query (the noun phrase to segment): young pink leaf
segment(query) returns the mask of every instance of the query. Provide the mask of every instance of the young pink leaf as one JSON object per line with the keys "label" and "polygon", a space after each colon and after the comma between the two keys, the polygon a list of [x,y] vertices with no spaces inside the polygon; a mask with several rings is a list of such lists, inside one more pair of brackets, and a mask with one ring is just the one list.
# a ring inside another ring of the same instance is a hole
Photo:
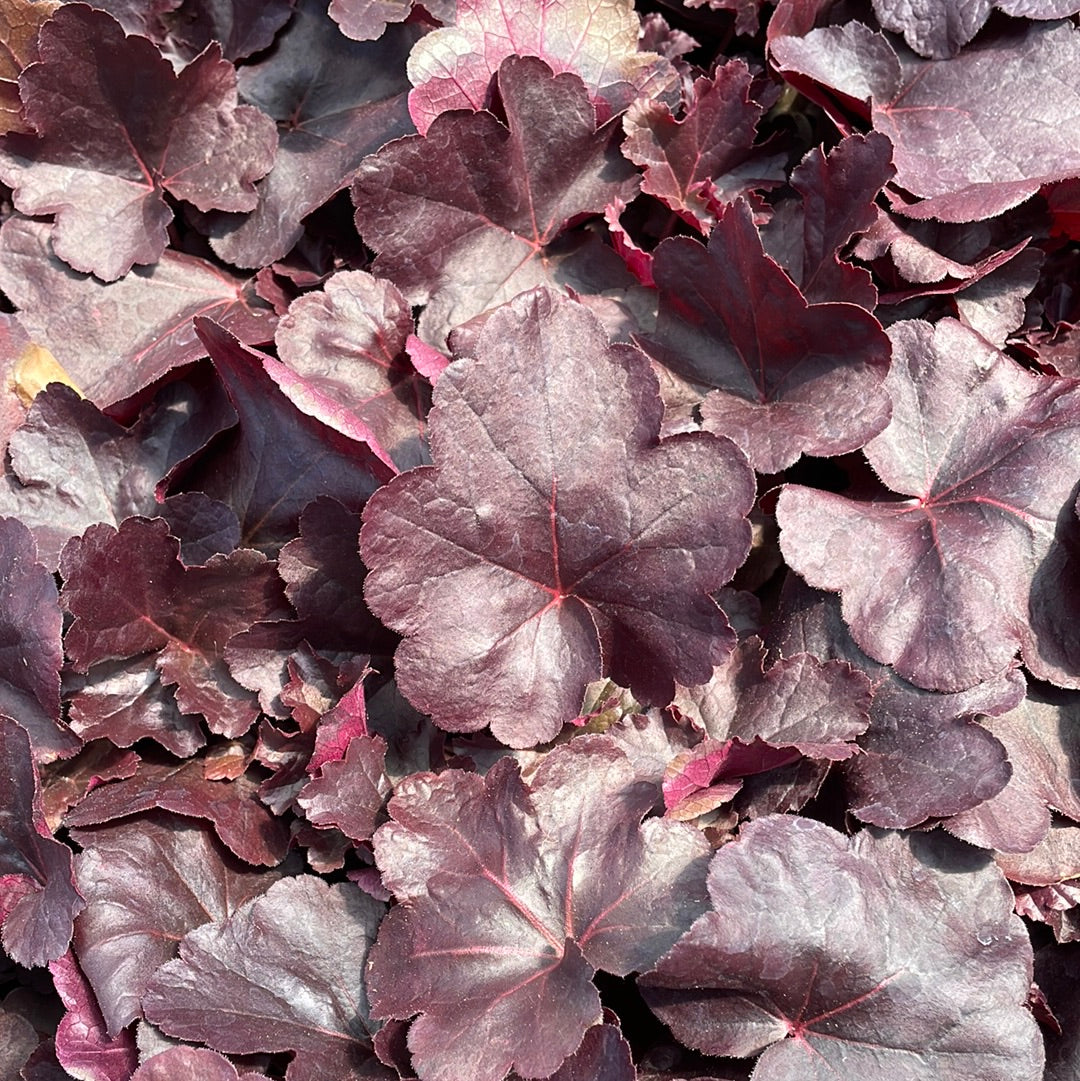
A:
{"label": "young pink leaf", "polygon": [[145,1060],[131,1077],[131,1081],[174,1081],[182,1076],[187,1081],[269,1081],[265,1074],[249,1072],[240,1075],[234,1065],[222,1055],[208,1049],[185,1046],[175,1046]]}
{"label": "young pink leaf", "polygon": [[777,508],[783,556],[812,586],[841,592],[844,617],[857,644],[879,662],[892,665],[902,677],[926,689],[956,692],[1000,675],[1019,649],[1033,673],[1066,685],[1080,685],[1080,637],[1076,636],[1075,593],[1060,586],[1067,551],[1080,541],[1072,506],[1080,462],[1080,387],[1071,380],[1048,380],[1031,374],[952,319],[933,325],[917,321],[900,322],[889,329],[896,353],[887,384],[893,401],[893,419],[887,430],[867,445],[866,455],[886,486],[908,499],[856,500],[791,484],[783,489]]}
{"label": "young pink leaf", "polygon": [[702,682],[735,644],[722,612],[707,594],[728,581],[748,551],[753,478],[742,456],[730,442],[699,433],[658,440],[662,408],[646,358],[628,346],[611,347],[598,321],[583,306],[539,290],[493,312],[480,332],[471,359],[454,363],[439,380],[430,425],[434,465],[403,474],[375,494],[365,511],[360,548],[370,571],[364,592],[374,613],[407,638],[397,650],[397,678],[404,695],[446,729],[472,731],[490,725],[497,738],[519,748],[548,740],[578,714],[585,686],[605,674],[644,701],[666,704],[674,694],[674,681]]}
{"label": "young pink leaf", "polygon": [[634,98],[644,95],[672,103],[678,99],[678,74],[668,61],[654,53],[639,52],[640,21],[630,0],[458,0],[456,21],[421,38],[409,56],[408,75],[415,89],[409,95],[409,110],[420,134],[426,134],[433,121],[446,110],[483,109],[488,105],[490,81],[505,59],[513,55],[541,58],[555,74],[570,72],[581,78],[602,122],[624,110]]}
{"label": "young pink leaf", "polygon": [[849,839],[815,820],[775,815],[751,823],[713,857],[708,884],[714,910],[703,916],[639,983],[648,1002],[682,1042],[709,1055],[747,1057],[760,1054],[753,1075],[759,1081],[834,1081],[838,1077],[874,1081],[969,1081],[1040,1081],[1044,1051],[1038,1028],[1024,1006],[1031,978],[1031,947],[1022,924],[1012,912],[1012,891],[989,858],[938,835],[861,834]]}
{"label": "young pink leaf", "polygon": [[135,263],[155,263],[165,250],[172,212],[164,200],[165,191],[204,210],[250,211],[257,203],[253,182],[270,171],[278,141],[273,124],[259,109],[237,103],[235,71],[215,43],[177,75],[152,43],[141,37],[127,35],[111,16],[82,4],[65,5],[41,28],[38,60],[20,75],[20,92],[27,117],[39,136],[10,135],[0,150],[0,177],[14,189],[17,208],[28,215],[57,214],[52,236],[55,254],[75,268],[111,282],[127,273]]}
{"label": "young pink leaf", "polygon": [[596,967],[621,975],[650,966],[705,905],[702,886],[708,846],[699,832],[683,824],[655,819],[639,824],[656,799],[656,787],[640,782],[632,765],[608,737],[581,737],[547,755],[527,786],[512,759],[500,759],[485,777],[454,770],[415,777],[400,784],[389,808],[393,820],[376,832],[374,845],[383,880],[401,901],[384,921],[372,953],[368,987],[375,1016],[405,1018],[419,1013],[408,1038],[417,1073],[427,1081],[457,1081],[463,1070],[476,1081],[499,1081],[511,1068],[526,1076],[548,1076],[578,1049],[586,1029],[601,1018],[598,994],[590,981]]}
{"label": "young pink leaf", "polygon": [[[594,111],[582,82],[574,74],[555,75],[547,65],[535,58],[510,58],[499,68],[498,83],[506,124],[489,112],[446,114],[424,136],[411,136],[389,144],[362,163],[352,189],[358,230],[378,255],[373,271],[395,282],[411,303],[428,305],[420,319],[419,336],[440,348],[450,329],[536,285],[570,286],[585,294],[618,284],[621,264],[612,251],[587,244],[578,254],[550,250],[569,223],[589,214],[600,214],[617,196],[629,201],[639,186],[637,173],[618,151],[619,127],[612,122],[597,129]],[[597,285],[594,261],[609,257],[607,280]]]}

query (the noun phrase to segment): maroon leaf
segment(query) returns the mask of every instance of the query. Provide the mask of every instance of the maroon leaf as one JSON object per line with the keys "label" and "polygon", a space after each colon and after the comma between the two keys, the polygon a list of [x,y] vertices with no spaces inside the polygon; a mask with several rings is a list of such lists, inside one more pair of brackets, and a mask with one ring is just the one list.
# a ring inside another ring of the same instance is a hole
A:
{"label": "maroon leaf", "polygon": [[56,1056],[69,1074],[90,1081],[128,1081],[138,1062],[134,1037],[129,1030],[109,1037],[91,986],[77,964],[71,951],[49,964],[56,989],[68,1011],[61,1021],[56,1034]]}
{"label": "maroon leaf", "polygon": [[708,847],[699,832],[682,824],[654,819],[638,824],[655,800],[655,787],[639,782],[628,760],[607,737],[581,737],[553,751],[541,763],[527,788],[512,760],[501,758],[485,777],[453,770],[403,781],[389,806],[393,821],[377,830],[374,847],[384,881],[402,903],[392,910],[380,929],[369,969],[369,991],[375,1016],[401,1018],[422,1014],[410,1030],[409,1045],[418,1074],[430,1081],[459,1079],[464,1068],[475,1081],[498,1081],[512,1068],[526,1076],[548,1076],[578,1049],[586,1029],[600,1019],[599,999],[590,979],[596,967],[621,975],[651,965],[703,908],[702,882]]}
{"label": "maroon leaf", "polygon": [[363,159],[387,142],[412,130],[406,103],[405,58],[417,35],[411,28],[392,28],[375,44],[348,41],[327,14],[325,0],[300,0],[292,20],[270,53],[256,63],[242,67],[237,78],[242,96],[277,122],[278,149],[272,170],[255,188],[259,204],[244,219],[224,218],[213,226],[212,248],[225,260],[239,266],[262,267],[286,255],[303,234],[302,219],[346,185]]}
{"label": "maroon leaf", "polygon": [[122,427],[66,386],[52,385],[36,397],[24,426],[12,436],[9,448],[11,467],[0,480],[0,511],[17,517],[32,530],[43,562],[55,569],[64,544],[98,522],[117,526],[131,515],[159,513],[154,487],[176,465],[230,422],[228,403],[219,406],[212,396],[200,396],[196,387],[172,383],[130,429]]}
{"label": "maroon leaf", "polygon": [[239,278],[204,260],[168,249],[154,266],[132,272],[119,281],[106,284],[89,275],[78,275],[50,252],[48,224],[13,215],[0,230],[0,287],[20,310],[20,320],[35,341],[48,347],[83,392],[103,409],[132,396],[171,370],[207,355],[191,324],[194,315],[211,316],[243,341],[255,344],[272,340],[276,320],[272,311],[255,296],[252,280]]}
{"label": "maroon leaf", "polygon": [[1080,797],[1076,779],[1080,774],[1080,738],[1075,731],[1080,709],[1080,693],[1033,686],[1018,707],[1000,716],[983,720],[983,725],[1006,746],[1013,774],[1003,789],[986,802],[951,819],[946,826],[950,832],[974,844],[1011,853],[1031,851],[1047,834],[1051,825],[1051,808],[1075,821],[1080,821]]}
{"label": "maroon leaf", "polygon": [[387,1075],[371,1071],[370,1030],[365,986],[367,953],[385,906],[367,897],[350,883],[331,886],[308,875],[282,880],[226,917],[191,931],[180,943],[180,958],[161,967],[153,977],[143,1003],[148,1018],[170,1035],[203,1043],[220,1052],[242,1054],[266,1051],[295,1051],[287,1073],[288,1081],[354,1081]]}
{"label": "maroon leaf", "polygon": [[708,878],[713,907],[639,983],[648,1002],[681,1041],[710,1055],[751,1056],[763,1051],[753,1073],[758,1081],[810,1081],[854,1077],[870,1081],[893,1081],[900,1076],[937,1081],[1038,1081],[1042,1075],[1042,1040],[1024,1005],[1031,977],[1030,943],[1012,909],[1012,894],[999,871],[986,858],[937,836],[860,833],[852,840],[811,819],[777,816],[751,823],[714,857]]}
{"label": "maroon leaf", "polygon": [[427,462],[423,423],[430,403],[430,384],[420,376],[405,355],[406,343],[414,328],[410,306],[394,285],[360,271],[346,271],[329,278],[322,292],[306,294],[293,302],[277,329],[276,342],[281,360],[299,379],[283,379],[277,366],[269,371],[295,406],[350,436],[357,421],[369,430],[368,442],[387,450],[393,466],[402,471]]}
{"label": "maroon leaf", "polygon": [[506,124],[488,112],[449,114],[438,119],[425,136],[411,136],[388,145],[363,163],[353,186],[357,226],[366,242],[378,252],[374,272],[392,280],[413,304],[427,304],[419,325],[420,337],[439,347],[453,327],[537,285],[571,284],[579,292],[597,292],[580,278],[591,270],[580,261],[557,259],[552,247],[570,221],[601,211],[615,198],[631,199],[637,188],[637,174],[617,150],[618,126],[612,122],[598,129],[586,89],[576,75],[556,75],[541,60],[516,58],[505,61],[497,76]]}
{"label": "maroon leaf", "polygon": [[839,599],[810,589],[792,574],[784,585],[785,608],[770,644],[782,654],[809,650],[822,659],[844,660],[871,680],[870,728],[858,740],[861,753],[844,763],[843,769],[851,812],[864,821],[888,828],[909,828],[935,817],[948,817],[976,806],[1002,790],[1012,772],[1004,746],[974,719],[976,714],[999,714],[1014,708],[1023,699],[1026,687],[1022,674],[1013,667],[994,679],[953,695],[926,691],[901,679],[893,670],[870,659],[853,642],[841,618]]}
{"label": "maroon leaf", "polygon": [[637,1081],[638,1077],[631,1056],[630,1047],[616,1026],[611,1024],[600,1024],[588,1029],[577,1051],[564,1061],[563,1065],[550,1077],[550,1081]]}
{"label": "maroon leaf", "polygon": [[703,680],[735,643],[722,612],[706,593],[725,584],[748,550],[752,478],[743,458],[731,444],[699,433],[657,441],[662,408],[644,357],[627,347],[610,347],[599,323],[581,305],[538,290],[491,314],[476,342],[472,359],[455,363],[440,378],[430,424],[435,466],[412,470],[377,492],[366,510],[360,548],[370,570],[365,593],[373,612],[407,637],[397,651],[397,681],[407,697],[447,729],[471,731],[489,724],[498,739],[522,747],[550,739],[578,713],[585,686],[604,673],[644,701],[667,703],[674,693],[673,678],[689,684]]}
{"label": "maroon leaf", "polygon": [[808,304],[790,278],[764,252],[748,206],[741,200],[723,214],[713,231],[707,249],[691,238],[666,239],[655,252],[653,273],[660,291],[660,313],[655,333],[639,342],[658,361],[703,389],[702,414],[707,430],[730,436],[743,447],[757,471],[772,474],[792,464],[803,452],[826,457],[855,449],[882,430],[889,418],[889,403],[883,385],[889,359],[889,342],[876,319],[863,309],[847,304]]}
{"label": "maroon leaf", "polygon": [[281,872],[245,869],[219,844],[209,827],[155,810],[110,825],[75,830],[73,835],[84,851],[75,860],[76,881],[87,903],[75,923],[74,946],[81,968],[92,986],[110,1035],[114,1036],[142,1015],[141,1000],[147,984],[158,967],[176,956],[176,945],[185,934],[208,921],[221,922],[248,899],[263,893]]}
{"label": "maroon leaf", "polygon": [[1068,23],[1045,25],[1018,23],[947,62],[906,58],[903,65],[886,39],[859,22],[816,30],[801,38],[774,37],[770,48],[780,69],[809,77],[855,99],[871,101],[873,126],[892,140],[897,183],[924,202],[904,209],[907,214],[949,221],[972,221],[997,215],[1036,193],[1041,185],[1080,174],[1080,145],[1075,128],[1066,120],[1080,108],[1080,96],[1070,75],[1080,60],[1080,30]]}
{"label": "maroon leaf", "polygon": [[247,730],[258,712],[249,694],[232,679],[224,663],[224,648],[229,639],[255,622],[288,614],[274,566],[258,553],[244,549],[213,558],[205,567],[185,567],[179,560],[179,542],[169,534],[163,519],[126,518],[118,530],[106,525],[94,526],[66,545],[61,558],[61,572],[65,579],[62,602],[75,619],[64,638],[68,656],[76,671],[86,672],[92,664],[156,654],[156,667],[164,683],[177,685],[177,704],[183,713],[202,713],[211,729],[234,738]]}
{"label": "maroon leaf", "polygon": [[752,149],[763,106],[751,97],[752,76],[746,62],[735,59],[718,68],[712,78],[699,78],[693,85],[692,98],[682,119],[676,120],[668,104],[647,97],[639,98],[630,107],[623,122],[627,135],[622,152],[643,169],[642,191],[655,196],[704,233],[713,226],[718,205],[768,181],[770,185],[782,179],[773,158],[764,159]]}
{"label": "maroon leaf", "polygon": [[1050,381],[1031,375],[954,320],[943,320],[935,326],[913,320],[890,327],[896,355],[888,381],[894,416],[889,428],[865,448],[877,475],[894,491],[911,499],[862,501],[791,485],[782,492],[777,509],[784,558],[813,586],[842,592],[843,615],[858,646],[918,686],[955,693],[1001,674],[1019,647],[1029,668],[1043,679],[1080,683],[1079,643],[1066,626],[1076,620],[1058,576],[1076,526],[1072,511],[1076,476],[1080,474],[1080,390],[1069,380]]}
{"label": "maroon leaf", "polygon": [[70,944],[73,918],[84,905],[74,885],[70,848],[53,838],[43,819],[37,773],[33,761],[29,736],[15,721],[0,714],[0,767],[7,782],[0,790],[0,818],[5,824],[0,836],[0,917],[3,948],[13,960],[26,967],[41,966],[62,956]]}
{"label": "maroon leaf", "polygon": [[0,621],[0,641],[5,646],[0,652],[0,714],[17,719],[29,735],[35,759],[40,763],[60,757],[68,758],[78,750],[82,742],[60,718],[59,673],[64,660],[61,639],[62,619],[55,582],[49,570],[38,562],[34,537],[22,522],[11,518],[0,518]]}
{"label": "maroon leaf", "polygon": [[127,37],[113,17],[80,4],[67,4],[44,25],[39,36],[39,61],[23,72],[19,81],[25,114],[40,136],[9,135],[0,151],[0,177],[15,190],[15,205],[26,215],[57,213],[52,235],[55,253],[76,269],[110,281],[122,276],[136,263],[156,263],[167,244],[166,227],[173,215],[163,199],[165,191],[202,209],[251,210],[257,201],[252,183],[271,169],[277,138],[271,122],[256,108],[237,105],[235,71],[214,44],[178,74],[144,37]]}
{"label": "maroon leaf", "polygon": [[384,769],[386,750],[386,742],[379,736],[361,736],[351,739],[343,759],[324,763],[316,776],[300,792],[296,798],[310,822],[319,827],[335,826],[352,840],[358,842],[368,840],[373,832],[378,815],[390,790],[390,784]]}
{"label": "maroon leaf", "polygon": [[[766,251],[782,265],[810,303],[841,301],[855,303],[872,312],[877,304],[878,292],[868,271],[854,266],[839,255],[855,234],[864,232],[876,223],[879,212],[873,200],[894,174],[891,143],[884,137],[872,131],[867,137],[852,135],[833,148],[827,157],[819,148],[810,149],[792,175],[791,183],[802,197],[801,212],[777,213],[762,233]],[[782,209],[795,205],[784,203]]]}
{"label": "maroon leaf", "polygon": [[130,815],[158,809],[209,820],[213,825],[218,836],[233,853],[250,864],[267,867],[277,866],[285,856],[288,845],[287,828],[256,798],[257,783],[245,776],[234,781],[205,779],[203,761],[192,759],[178,765],[141,762],[134,776],[95,787],[64,819],[68,827],[92,826]]}
{"label": "maroon leaf", "polygon": [[240,420],[239,430],[185,476],[184,485],[232,506],[241,524],[243,544],[275,550],[296,535],[298,518],[304,507],[318,496],[332,496],[348,507],[356,510],[393,471],[368,448],[296,409],[268,374],[266,364],[273,359],[243,345],[213,320],[198,318],[195,327],[205,343]]}
{"label": "maroon leaf", "polygon": [[24,68],[38,59],[37,39],[41,25],[51,16],[59,5],[52,2],[33,2],[29,0],[8,0],[0,9],[0,38],[4,43],[3,55],[0,59],[0,134],[12,131],[29,132],[34,129],[26,122],[18,89],[18,79]]}
{"label": "maroon leaf", "polygon": [[640,95],[672,101],[678,98],[678,76],[671,64],[657,54],[637,51],[641,25],[632,4],[626,0],[605,3],[600,0],[541,0],[540,6],[520,0],[458,0],[455,23],[422,37],[409,57],[408,75],[415,88],[409,95],[409,110],[420,134],[426,134],[433,121],[446,110],[485,109],[492,78],[507,58],[515,55],[541,58],[555,74],[570,72],[582,79],[601,122],[622,111]]}

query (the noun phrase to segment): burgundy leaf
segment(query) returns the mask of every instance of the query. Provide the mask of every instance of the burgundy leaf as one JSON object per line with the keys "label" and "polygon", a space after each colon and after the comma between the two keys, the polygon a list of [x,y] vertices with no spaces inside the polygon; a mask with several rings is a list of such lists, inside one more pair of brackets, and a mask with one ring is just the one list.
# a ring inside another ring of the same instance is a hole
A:
{"label": "burgundy leaf", "polygon": [[498,740],[525,747],[551,738],[578,713],[585,685],[605,674],[646,702],[667,703],[674,693],[673,679],[699,683],[735,644],[722,612],[706,593],[727,582],[748,549],[752,477],[741,455],[730,443],[699,433],[657,441],[662,409],[647,362],[635,349],[609,346],[600,324],[581,305],[538,290],[493,313],[478,336],[472,358],[453,364],[439,380],[429,426],[436,465],[401,475],[374,496],[365,513],[360,547],[369,572],[365,593],[373,612],[407,637],[397,651],[397,679],[404,694],[445,729],[472,731],[489,724]]}
{"label": "burgundy leaf", "polygon": [[841,592],[845,619],[859,647],[918,686],[955,693],[1000,675],[1020,648],[1027,665],[1037,676],[1075,685],[1080,679],[1074,613],[1060,579],[1066,548],[1079,542],[1072,506],[1080,463],[1080,393],[1074,382],[1034,377],[954,320],[943,320],[935,326],[913,320],[890,327],[896,355],[887,384],[893,400],[893,419],[887,430],[868,445],[865,453],[882,481],[906,499],[855,500],[794,485],[785,487],[777,508],[783,556],[812,586]]}
{"label": "burgundy leaf", "polygon": [[409,110],[420,134],[426,134],[433,121],[446,110],[481,109],[487,107],[490,82],[506,58],[515,55],[541,58],[557,75],[568,71],[582,79],[601,122],[623,111],[633,99],[643,95],[671,102],[678,98],[678,76],[671,64],[657,54],[639,51],[640,21],[630,0],[540,0],[539,4],[514,0],[458,0],[455,22],[422,37],[409,56],[408,75],[415,88],[409,95]]}
{"label": "burgundy leaf", "polygon": [[857,741],[862,752],[844,763],[843,769],[851,812],[864,821],[888,828],[909,828],[934,817],[948,817],[976,806],[1002,790],[1012,773],[1005,747],[974,719],[977,714],[1000,714],[1017,706],[1026,694],[1022,673],[1012,667],[994,679],[953,695],[926,691],[901,679],[893,670],[870,659],[854,644],[841,617],[839,599],[810,589],[791,573],[784,585],[784,608],[769,643],[782,654],[809,650],[820,658],[846,661],[868,678],[873,688],[869,728]]}
{"label": "burgundy leaf", "polygon": [[51,764],[42,771],[42,806],[46,823],[54,830],[62,825],[64,816],[90,789],[106,781],[133,776],[141,758],[135,752],[120,748],[106,740],[94,740],[85,744],[77,755],[61,762]]}
{"label": "burgundy leaf", "polygon": [[891,143],[883,136],[873,131],[867,136],[852,135],[833,148],[827,157],[819,148],[810,149],[792,175],[791,182],[802,198],[801,212],[776,214],[762,232],[767,253],[777,260],[799,287],[808,302],[842,301],[854,303],[872,312],[878,303],[878,292],[868,271],[854,266],[839,255],[855,234],[867,231],[879,218],[874,199],[894,174]]}
{"label": "burgundy leaf", "polygon": [[770,186],[783,179],[774,159],[752,151],[757,125],[765,108],[751,96],[752,75],[745,61],[735,59],[718,68],[712,78],[702,77],[694,82],[692,97],[683,117],[677,121],[667,103],[646,97],[636,99],[622,120],[627,134],[622,150],[630,160],[643,167],[642,191],[655,196],[704,233],[713,226],[718,205],[765,183],[766,176]]}
{"label": "burgundy leaf", "polygon": [[275,550],[296,535],[298,517],[305,506],[318,496],[332,496],[351,509],[358,509],[381,482],[394,473],[370,449],[296,409],[268,374],[266,364],[273,359],[244,346],[231,334],[212,320],[199,318],[195,323],[240,419],[239,430],[202,460],[184,477],[185,488],[198,490],[233,507],[241,524],[243,544]]}
{"label": "burgundy leaf", "polygon": [[176,944],[191,930],[209,921],[221,922],[247,900],[263,893],[281,872],[246,869],[217,841],[209,827],[154,810],[111,825],[75,830],[73,835],[84,850],[75,860],[76,881],[87,903],[75,923],[74,947],[82,970],[90,981],[110,1035],[115,1035],[142,1015],[141,1000],[149,979],[162,964],[176,957]]}
{"label": "burgundy leaf", "polygon": [[138,36],[127,37],[113,17],[82,4],[66,4],[41,28],[38,61],[20,75],[20,90],[26,116],[40,136],[8,135],[0,154],[0,177],[14,189],[17,208],[28,215],[57,213],[52,235],[55,254],[76,269],[110,281],[123,276],[136,263],[155,263],[162,255],[172,214],[164,199],[165,191],[202,209],[251,210],[257,202],[252,182],[269,172],[278,140],[271,121],[257,109],[237,104],[235,72],[214,44],[177,75],[151,42]]}
{"label": "burgundy leaf", "polygon": [[639,782],[628,760],[607,737],[579,737],[545,757],[527,787],[511,759],[500,759],[485,777],[454,770],[403,781],[389,805],[392,821],[376,831],[375,850],[384,881],[400,901],[381,926],[369,969],[369,991],[375,1016],[401,1018],[422,1014],[410,1029],[409,1044],[416,1070],[427,1081],[456,1081],[464,1071],[477,1081],[498,1081],[512,1068],[526,1076],[548,1076],[578,1049],[587,1028],[601,1018],[599,999],[590,979],[596,967],[619,975],[649,967],[704,907],[702,885],[708,846],[696,829],[655,818],[638,825],[655,800],[655,787]]}
{"label": "burgundy leaf", "polygon": [[134,776],[95,787],[64,819],[68,827],[93,826],[127,816],[158,809],[209,820],[218,836],[233,853],[250,864],[272,868],[284,859],[288,845],[287,829],[256,797],[256,782],[245,776],[234,781],[205,779],[202,760],[192,759],[178,765],[141,762]]}
{"label": "burgundy leaf", "polygon": [[412,130],[406,102],[405,58],[417,35],[410,27],[392,28],[375,44],[348,41],[327,14],[326,0],[300,0],[292,20],[268,55],[240,69],[238,80],[241,95],[277,123],[278,149],[272,170],[255,188],[258,203],[253,212],[242,218],[226,217],[214,224],[212,246],[220,257],[238,266],[261,267],[285,256],[303,234],[302,219],[348,183],[363,159],[387,142]]}
{"label": "burgundy leaf", "polygon": [[653,273],[660,291],[660,313],[655,333],[638,341],[655,359],[703,389],[702,415],[706,429],[730,437],[743,447],[758,472],[777,473],[805,453],[826,457],[856,449],[883,429],[889,418],[889,403],[883,384],[890,356],[889,343],[876,318],[852,304],[808,304],[791,279],[764,252],[747,203],[741,201],[728,208],[714,228],[707,249],[692,238],[666,239],[655,252]]}
{"label": "burgundy leaf", "polygon": [[0,836],[0,921],[3,925],[0,940],[9,957],[25,967],[41,966],[62,956],[70,944],[73,918],[84,905],[74,885],[71,849],[52,837],[42,813],[39,785],[28,733],[13,720],[0,714],[0,767],[6,782],[0,790],[0,818],[5,824]]}
{"label": "burgundy leaf", "polygon": [[59,672],[64,660],[61,639],[62,618],[55,581],[49,570],[38,562],[34,537],[23,523],[13,518],[0,518],[0,643],[0,714],[17,719],[29,734],[34,756],[39,763],[75,754],[82,742],[60,718]]}
{"label": "burgundy leaf", "polygon": [[367,952],[385,908],[349,883],[332,886],[307,875],[282,880],[226,917],[191,931],[180,943],[180,958],[161,967],[153,977],[143,1003],[146,1015],[169,1035],[203,1043],[223,1053],[296,1052],[287,1072],[288,1081],[349,1081],[388,1076],[373,1070],[365,984]]}
{"label": "burgundy leaf", "polygon": [[350,436],[357,421],[371,432],[367,441],[386,449],[395,468],[402,471],[427,462],[423,423],[430,403],[430,387],[405,356],[406,343],[414,327],[409,305],[394,284],[359,271],[344,271],[328,279],[323,291],[298,297],[279,324],[275,338],[280,359],[298,378],[284,379],[276,366],[269,371],[295,406]]}
{"label": "burgundy leaf", "polygon": [[247,1071],[241,1076],[236,1067],[223,1056],[209,1049],[184,1046],[176,1046],[146,1059],[131,1077],[131,1081],[175,1081],[179,1076],[189,1081],[269,1081],[265,1074]]}
{"label": "burgundy leaf", "polygon": [[106,284],[89,275],[76,274],[50,252],[48,224],[13,215],[0,230],[0,286],[20,311],[20,320],[35,341],[48,347],[83,392],[103,409],[132,396],[169,371],[206,355],[206,349],[193,330],[192,318],[197,315],[211,316],[243,341],[255,344],[272,340],[276,320],[272,311],[256,297],[251,279],[240,278],[204,260],[168,249],[153,267],[137,269],[119,281]]}
{"label": "burgundy leaf", "polygon": [[1026,698],[1014,709],[998,717],[986,718],[981,722],[1006,748],[1013,773],[1007,785],[991,799],[951,819],[946,826],[950,832],[974,844],[1010,853],[1030,851],[1045,837],[1051,826],[1051,808],[1076,822],[1080,821],[1080,792],[1077,787],[1080,770],[1080,737],[1077,733],[1077,721],[1080,716],[1080,693],[1044,687],[1030,687]]}
{"label": "burgundy leaf", "polygon": [[185,567],[179,560],[179,542],[169,535],[164,520],[133,517],[125,520],[118,530],[99,524],[66,545],[61,558],[61,572],[65,579],[62,601],[74,618],[64,641],[72,666],[82,672],[103,661],[137,659],[148,653],[156,654],[156,667],[164,683],[177,685],[177,703],[182,712],[203,714],[212,731],[235,737],[247,730],[258,712],[249,695],[231,678],[223,660],[227,640],[257,621],[288,614],[274,565],[258,552],[245,549],[214,558],[204,567]]}
{"label": "burgundy leaf", "polygon": [[128,1081],[138,1062],[134,1037],[128,1030],[111,1037],[108,1033],[92,989],[70,951],[49,965],[56,989],[68,1010],[56,1032],[56,1056],[70,1075],[89,1081]]}
{"label": "burgundy leaf", "polygon": [[639,984],[649,1003],[681,1041],[708,1054],[746,1057],[762,1053],[753,1073],[757,1081],[824,1081],[838,1077],[893,1081],[899,1076],[928,1081],[1040,1081],[1044,1049],[1036,1025],[1024,1007],[1031,976],[1031,946],[1012,908],[1012,895],[1000,872],[986,858],[937,836],[860,833],[852,840],[811,819],[777,815],[751,823],[713,857],[708,883],[713,906]]}
{"label": "burgundy leaf", "polygon": [[390,784],[384,770],[386,743],[380,736],[358,736],[351,741],[342,760],[323,763],[318,775],[300,791],[297,800],[310,822],[319,827],[335,826],[354,842],[365,841],[371,837],[379,813],[390,790]]}
{"label": "burgundy leaf", "polygon": [[[395,282],[411,303],[428,305],[420,319],[419,336],[438,347],[455,326],[537,285],[570,285],[581,293],[598,292],[601,287],[587,284],[589,248],[569,259],[551,247],[571,221],[602,210],[615,198],[631,199],[637,188],[637,174],[617,150],[618,126],[612,122],[596,130],[595,115],[584,85],[574,74],[554,75],[542,60],[517,58],[504,61],[497,78],[506,124],[488,112],[447,114],[436,121],[425,136],[411,136],[390,144],[362,163],[353,186],[357,226],[366,242],[378,252],[374,272]],[[605,288],[622,279],[612,274]]]}
{"label": "burgundy leaf", "polygon": [[631,1057],[630,1047],[616,1026],[611,1024],[600,1024],[588,1029],[579,1047],[550,1078],[549,1081],[637,1081],[638,1076]]}
{"label": "burgundy leaf", "polygon": [[770,45],[780,70],[805,75],[857,100],[871,100],[873,126],[892,140],[898,185],[924,200],[904,213],[948,221],[969,221],[988,218],[1022,202],[1046,183],[1080,174],[1080,140],[1070,119],[1080,108],[1080,95],[1070,74],[1080,61],[1080,30],[1068,22],[1049,25],[1017,23],[946,62],[905,57],[903,64],[886,39],[860,23],[814,30],[802,38],[778,37]]}
{"label": "burgundy leaf", "polygon": [[41,26],[54,12],[60,4],[52,2],[33,2],[29,0],[7,0],[0,8],[0,41],[4,41],[4,49],[0,61],[0,133],[33,131],[25,119],[18,88],[18,79],[25,67],[38,59],[37,39]]}
{"label": "burgundy leaf", "polygon": [[0,480],[0,512],[14,515],[32,530],[43,562],[55,569],[63,546],[97,522],[118,526],[131,515],[159,513],[154,487],[171,469],[230,422],[228,405],[219,406],[210,395],[201,398],[196,387],[172,383],[130,429],[122,427],[65,385],[51,385],[35,399],[24,426],[12,436],[9,446],[10,468]]}

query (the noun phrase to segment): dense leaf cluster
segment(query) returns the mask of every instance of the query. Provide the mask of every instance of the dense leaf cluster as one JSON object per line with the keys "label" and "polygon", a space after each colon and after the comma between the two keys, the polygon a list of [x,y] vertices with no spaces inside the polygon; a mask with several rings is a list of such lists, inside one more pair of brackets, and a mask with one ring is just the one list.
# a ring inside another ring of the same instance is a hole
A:
{"label": "dense leaf cluster", "polygon": [[1061,0],[832,3],[828,0],[664,0],[660,10],[625,0],[0,0],[0,823],[0,1077],[20,1081],[504,1081],[747,1081],[1068,1081],[1080,1071],[1080,207],[1080,2]]}

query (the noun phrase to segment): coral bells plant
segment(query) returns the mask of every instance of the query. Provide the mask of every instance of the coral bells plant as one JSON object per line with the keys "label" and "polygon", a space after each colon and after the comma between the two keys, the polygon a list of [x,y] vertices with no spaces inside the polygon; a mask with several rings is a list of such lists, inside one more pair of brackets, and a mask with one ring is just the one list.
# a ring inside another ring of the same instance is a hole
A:
{"label": "coral bells plant", "polygon": [[866,5],[796,0],[258,0],[0,0],[0,845],[0,1079],[8,1081],[1068,1081],[1080,1074],[1080,39],[1080,1]]}

